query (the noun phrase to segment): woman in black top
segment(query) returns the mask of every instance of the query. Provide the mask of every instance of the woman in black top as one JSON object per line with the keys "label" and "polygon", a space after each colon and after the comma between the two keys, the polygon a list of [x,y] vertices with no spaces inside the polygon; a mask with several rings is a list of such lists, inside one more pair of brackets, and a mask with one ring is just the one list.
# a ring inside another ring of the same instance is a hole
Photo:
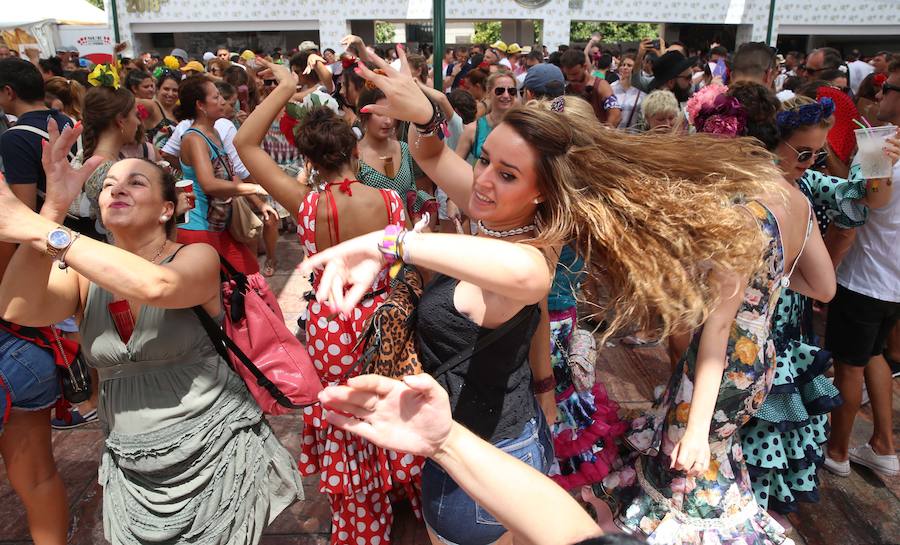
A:
{"label": "woman in black top", "polygon": [[[407,232],[396,237],[403,244],[394,244],[390,233],[373,232],[323,251],[305,262],[305,272],[325,265],[316,298],[335,312],[351,313],[386,260],[397,259],[439,273],[422,296],[418,316],[418,349],[424,367],[448,391],[454,418],[486,440],[546,473],[552,455],[546,424],[532,393],[547,390],[552,401],[548,322],[537,306],[545,306],[561,245],[571,241],[592,272],[600,275],[612,296],[607,308],[608,336],[629,326],[649,327],[658,316],[662,335],[698,326],[715,303],[721,281],[695,264],[713,263],[737,274],[750,274],[759,264],[764,239],[755,221],[737,207],[725,206],[734,194],[761,195],[772,191],[776,174],[770,160],[746,142],[694,136],[700,154],[687,152],[683,141],[668,135],[630,136],[603,130],[585,102],[572,96],[511,109],[486,139],[474,171],[436,136],[436,108],[410,76],[400,47],[402,73],[375,59],[384,73],[379,75],[361,66],[357,70],[385,92],[386,103],[367,106],[365,111],[411,121],[410,150],[425,173],[479,226],[479,236]],[[423,510],[434,543],[478,545],[511,541],[502,526],[472,500],[439,468],[429,462],[422,473]],[[451,370],[441,369],[453,355],[476,349],[495,328],[504,328],[498,340]]]}

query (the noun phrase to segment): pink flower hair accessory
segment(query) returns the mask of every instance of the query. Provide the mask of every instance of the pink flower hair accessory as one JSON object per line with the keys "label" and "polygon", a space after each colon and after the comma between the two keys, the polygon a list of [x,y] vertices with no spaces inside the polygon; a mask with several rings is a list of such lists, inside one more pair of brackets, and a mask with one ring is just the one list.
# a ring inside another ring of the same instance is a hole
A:
{"label": "pink flower hair accessory", "polygon": [[688,115],[688,120],[692,125],[696,125],[695,120],[696,116],[704,106],[712,105],[717,97],[726,93],[728,89],[727,86],[719,84],[712,84],[704,87],[692,95],[686,104],[685,109]]}

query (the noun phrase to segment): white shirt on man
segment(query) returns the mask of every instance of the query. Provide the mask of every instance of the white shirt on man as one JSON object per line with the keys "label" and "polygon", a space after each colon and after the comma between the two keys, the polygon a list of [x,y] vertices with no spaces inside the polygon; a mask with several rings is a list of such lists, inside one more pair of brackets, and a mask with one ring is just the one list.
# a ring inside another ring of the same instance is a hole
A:
{"label": "white shirt on man", "polygon": [[856,229],[856,238],[854,244],[837,269],[837,282],[850,290],[882,301],[900,303],[900,234],[900,192],[896,189],[900,181],[900,162],[893,167],[892,180],[895,187],[888,205],[878,209],[870,209],[866,223]]}
{"label": "white shirt on man", "polygon": [[852,62],[848,63],[849,73],[849,86],[855,95],[858,91],[860,84],[864,78],[874,71],[874,66],[860,60],[857,60]]}

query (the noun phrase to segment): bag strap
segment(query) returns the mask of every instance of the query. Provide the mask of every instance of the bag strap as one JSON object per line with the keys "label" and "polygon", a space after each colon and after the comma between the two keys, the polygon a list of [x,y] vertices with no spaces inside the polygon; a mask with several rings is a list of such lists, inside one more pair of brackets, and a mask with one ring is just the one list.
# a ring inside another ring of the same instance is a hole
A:
{"label": "bag strap", "polygon": [[531,314],[532,306],[530,305],[523,308],[511,319],[499,327],[493,330],[482,338],[471,350],[458,354],[429,374],[436,378],[442,375],[463,363],[471,359],[476,355],[506,335],[512,330],[523,322],[527,316]]}
{"label": "bag strap", "polygon": [[219,162],[222,166],[229,178],[230,181],[234,176],[227,163],[224,162],[223,155],[228,155],[224,151],[224,144],[222,150],[203,132],[193,127],[189,127],[185,132],[185,133],[193,131],[202,136],[210,148],[215,154],[214,160]]}
{"label": "bag strap", "polygon": [[[37,135],[49,142],[49,133],[46,131],[30,125],[16,125],[7,129],[8,130],[19,130],[29,132]],[[71,162],[77,158],[77,154],[83,150],[83,144],[82,137],[80,134],[76,142],[76,153],[74,154],[70,151],[67,155],[67,159]]]}
{"label": "bag strap", "polygon": [[324,190],[328,206],[328,210],[326,211],[329,229],[329,235],[333,237],[332,242],[332,247],[340,243],[340,235],[337,205],[330,185],[326,185]]}
{"label": "bag strap", "polygon": [[637,104],[640,98],[641,90],[637,88],[635,88],[637,92],[630,114],[625,127],[626,129],[630,127],[633,118],[637,109]]}
{"label": "bag strap", "polygon": [[229,350],[254,377],[258,385],[264,388],[278,404],[286,408],[293,409],[303,408],[308,405],[296,405],[260,370],[240,348],[222,329],[200,305],[191,308],[199,319],[217,352],[227,362],[231,361],[228,355]]}

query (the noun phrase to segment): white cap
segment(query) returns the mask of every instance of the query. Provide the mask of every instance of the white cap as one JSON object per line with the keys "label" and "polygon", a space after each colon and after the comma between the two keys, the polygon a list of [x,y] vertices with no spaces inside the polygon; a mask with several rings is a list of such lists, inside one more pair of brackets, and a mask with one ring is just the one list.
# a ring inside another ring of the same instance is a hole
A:
{"label": "white cap", "polygon": [[207,62],[217,57],[213,53],[209,52],[205,52],[202,57],[204,62]]}

